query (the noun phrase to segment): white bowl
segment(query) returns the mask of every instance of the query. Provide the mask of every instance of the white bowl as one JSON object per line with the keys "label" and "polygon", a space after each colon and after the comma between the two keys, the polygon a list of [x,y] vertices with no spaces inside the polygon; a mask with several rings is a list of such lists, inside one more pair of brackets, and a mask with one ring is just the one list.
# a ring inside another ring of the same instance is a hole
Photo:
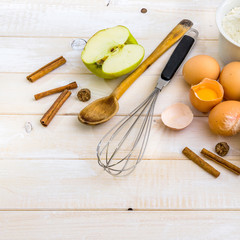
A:
{"label": "white bowl", "polygon": [[222,61],[226,64],[233,61],[240,61],[240,44],[237,43],[230,38],[224,31],[222,25],[222,21],[224,17],[229,11],[235,7],[240,7],[240,1],[238,0],[226,0],[221,4],[217,10],[216,15],[216,22],[220,33],[219,38],[219,55]]}

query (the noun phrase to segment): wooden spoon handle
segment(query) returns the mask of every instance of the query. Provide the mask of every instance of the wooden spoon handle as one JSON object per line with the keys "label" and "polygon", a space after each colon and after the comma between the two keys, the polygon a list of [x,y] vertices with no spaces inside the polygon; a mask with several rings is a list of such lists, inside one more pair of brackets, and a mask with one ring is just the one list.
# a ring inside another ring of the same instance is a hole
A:
{"label": "wooden spoon handle", "polygon": [[157,47],[151,54],[135,71],[122,81],[118,87],[113,91],[112,95],[118,99],[122,96],[124,92],[128,89],[137,78],[148,68],[165,52],[175,43],[191,28],[193,24],[190,20],[185,19],[178,23],[178,24],[166,37]]}

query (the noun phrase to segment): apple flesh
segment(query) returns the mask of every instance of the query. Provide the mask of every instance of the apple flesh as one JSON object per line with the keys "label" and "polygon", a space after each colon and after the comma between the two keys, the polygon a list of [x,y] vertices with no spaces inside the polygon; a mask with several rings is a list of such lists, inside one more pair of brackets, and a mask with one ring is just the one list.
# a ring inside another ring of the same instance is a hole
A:
{"label": "apple flesh", "polygon": [[116,27],[105,29],[98,32],[91,37],[88,41],[82,53],[81,57],[83,62],[89,70],[98,76],[107,79],[112,79],[123,75],[128,73],[133,70],[139,65],[142,60],[144,56],[144,48],[138,44],[135,38],[131,34],[127,27],[121,26],[116,26]]}

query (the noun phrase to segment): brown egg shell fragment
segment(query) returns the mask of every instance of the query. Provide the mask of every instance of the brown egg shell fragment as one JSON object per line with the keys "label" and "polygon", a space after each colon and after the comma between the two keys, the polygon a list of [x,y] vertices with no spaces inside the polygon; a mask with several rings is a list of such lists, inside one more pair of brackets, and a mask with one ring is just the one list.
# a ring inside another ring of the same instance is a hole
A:
{"label": "brown egg shell fragment", "polygon": [[[223,88],[221,84],[215,80],[205,78],[198,84],[191,87],[189,96],[190,98],[191,104],[198,110],[205,113],[210,111],[212,108],[218,104],[223,100],[224,92]],[[217,93],[218,98],[217,98],[213,100],[201,100],[197,94],[196,90],[200,88],[201,86],[205,86],[208,87],[213,90]]]}
{"label": "brown egg shell fragment", "polygon": [[182,103],[176,103],[166,108],[162,113],[161,118],[162,116],[162,121],[164,124],[166,126],[172,129],[176,130],[180,130],[186,128],[192,122],[193,118],[193,114],[190,108],[186,105]]}

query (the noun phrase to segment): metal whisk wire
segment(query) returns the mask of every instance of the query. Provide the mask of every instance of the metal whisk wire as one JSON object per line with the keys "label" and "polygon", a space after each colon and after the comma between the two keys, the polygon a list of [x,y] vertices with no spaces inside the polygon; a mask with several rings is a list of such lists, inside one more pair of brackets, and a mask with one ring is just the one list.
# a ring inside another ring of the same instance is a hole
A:
{"label": "metal whisk wire", "polygon": [[[114,176],[125,176],[130,174],[136,167],[138,163],[142,160],[147,144],[149,137],[152,124],[154,109],[156,101],[160,91],[165,87],[172,78],[177,70],[192,47],[193,46],[198,35],[198,31],[194,29],[191,29],[188,34],[185,35],[177,46],[174,51],[162,72],[161,76],[158,81],[157,85],[151,94],[137,107],[128,115],[124,118],[108,132],[102,139],[99,143],[97,147],[97,156],[99,165],[105,169],[108,173]],[[128,145],[127,148],[131,150],[122,158],[116,157],[116,156],[119,151],[123,146],[127,138],[130,138],[130,134],[135,131],[133,130],[136,125],[142,119],[142,123],[136,135],[136,137],[131,148]],[[115,137],[120,134],[123,130],[134,117],[136,117],[132,124],[123,135],[120,141],[117,145],[112,154],[109,154],[110,150],[110,145],[113,145]],[[133,153],[140,141],[142,141],[141,146],[139,153],[137,157],[133,156]],[[106,151],[105,157],[105,161],[102,160],[101,157],[104,151]],[[147,115],[144,116],[145,110]],[[133,158],[130,160],[131,156]]]}
{"label": "metal whisk wire", "polygon": [[[108,173],[114,176],[119,176],[117,175],[125,176],[129,174],[136,168],[137,164],[141,161],[145,151],[149,137],[152,123],[154,109],[157,98],[160,91],[160,88],[155,88],[155,90],[137,107],[128,115],[124,118],[108,132],[102,139],[99,143],[97,147],[97,156],[99,165],[105,169]],[[135,140],[133,141],[133,145],[127,155],[113,163],[112,161],[126,139],[132,131],[134,127],[137,123],[142,115],[147,111],[145,115],[141,126],[138,132]],[[109,158],[109,147],[111,143],[114,139],[120,132],[128,121],[134,117],[135,115],[136,118],[130,127],[123,136],[119,142],[117,146],[113,152]],[[141,149],[136,160],[132,160],[132,163],[129,167],[129,162],[134,150],[138,144],[142,136],[143,136],[142,142]],[[102,147],[102,144],[104,141],[112,132],[112,134],[107,143]],[[105,150],[106,152],[105,161],[101,161],[101,156]],[[120,169],[114,168],[121,163],[123,163],[123,165]],[[137,115],[138,111],[140,113]]]}

